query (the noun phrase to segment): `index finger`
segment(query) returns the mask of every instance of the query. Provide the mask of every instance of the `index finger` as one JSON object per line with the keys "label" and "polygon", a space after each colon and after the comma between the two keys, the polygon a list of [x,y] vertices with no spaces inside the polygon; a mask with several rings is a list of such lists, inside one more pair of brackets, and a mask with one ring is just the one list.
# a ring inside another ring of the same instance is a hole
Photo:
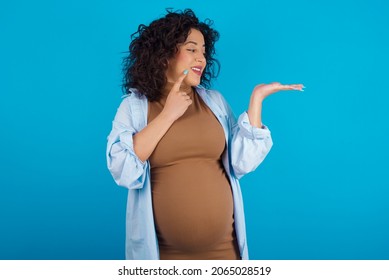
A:
{"label": "index finger", "polygon": [[184,70],[184,72],[182,73],[174,84],[172,90],[173,88],[176,92],[177,91],[179,90],[182,83],[188,73],[188,70]]}

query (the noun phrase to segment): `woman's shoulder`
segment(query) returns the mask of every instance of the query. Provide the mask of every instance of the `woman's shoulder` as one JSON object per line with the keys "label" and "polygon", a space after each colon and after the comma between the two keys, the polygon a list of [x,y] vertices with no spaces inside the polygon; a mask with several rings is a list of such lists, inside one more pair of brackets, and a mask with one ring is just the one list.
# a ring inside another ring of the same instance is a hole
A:
{"label": "woman's shoulder", "polygon": [[140,93],[137,89],[133,88],[130,88],[126,94],[122,95],[122,103],[128,104],[126,105],[129,106],[135,105],[133,106],[144,104],[142,103],[147,102],[147,100],[146,96]]}
{"label": "woman's shoulder", "polygon": [[126,94],[122,95],[122,99],[127,99],[128,101],[137,100],[143,100],[147,101],[147,99],[145,95],[140,92],[135,88],[130,88]]}
{"label": "woman's shoulder", "polygon": [[142,107],[144,107],[147,103],[147,98],[137,90],[135,89],[130,89],[127,93],[121,96],[122,99],[119,106],[119,110],[126,112],[137,112],[141,111]]}
{"label": "woman's shoulder", "polygon": [[220,105],[225,105],[226,102],[224,97],[223,96],[218,90],[212,89],[208,89],[202,86],[197,86],[198,91],[201,92],[202,92],[213,101],[219,104]]}

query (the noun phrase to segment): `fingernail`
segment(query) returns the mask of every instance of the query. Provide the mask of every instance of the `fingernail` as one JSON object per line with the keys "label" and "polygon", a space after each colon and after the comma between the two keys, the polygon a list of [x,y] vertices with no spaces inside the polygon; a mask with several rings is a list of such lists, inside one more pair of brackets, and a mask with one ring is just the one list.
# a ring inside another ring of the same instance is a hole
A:
{"label": "fingernail", "polygon": [[184,72],[185,76],[188,72],[188,70],[184,70],[183,74]]}

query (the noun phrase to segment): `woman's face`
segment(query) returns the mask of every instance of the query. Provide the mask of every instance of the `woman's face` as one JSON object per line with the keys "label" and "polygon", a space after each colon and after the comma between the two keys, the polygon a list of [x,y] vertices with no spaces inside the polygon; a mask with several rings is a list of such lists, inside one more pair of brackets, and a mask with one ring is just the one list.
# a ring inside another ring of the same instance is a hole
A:
{"label": "woman's face", "polygon": [[178,78],[185,70],[189,71],[183,82],[183,86],[196,86],[200,84],[202,74],[206,65],[205,52],[205,45],[204,38],[201,32],[195,29],[191,29],[186,40],[183,44],[178,45],[178,51],[174,57],[168,61],[168,68],[166,72],[166,75],[168,83],[174,83]]}

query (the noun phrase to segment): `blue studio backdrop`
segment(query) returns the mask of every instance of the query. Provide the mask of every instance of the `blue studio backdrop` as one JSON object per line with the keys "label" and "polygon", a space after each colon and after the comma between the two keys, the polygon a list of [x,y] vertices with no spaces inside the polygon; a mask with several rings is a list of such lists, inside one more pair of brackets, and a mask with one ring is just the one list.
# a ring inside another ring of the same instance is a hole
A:
{"label": "blue studio backdrop", "polygon": [[258,169],[241,180],[245,205],[250,258],[255,259],[389,259],[389,185],[387,160],[389,156],[388,72],[389,56],[389,4],[382,0],[350,1],[321,0],[231,1],[75,1],[3,1],[0,5],[0,120],[1,124],[0,215],[0,259],[124,259],[126,189],[116,186],[106,167],[105,151],[112,120],[121,99],[121,60],[127,50],[131,35],[141,23],[149,24],[152,20],[165,14],[165,8],[183,9],[192,8],[201,19],[210,18],[221,35],[217,48],[217,57],[221,63],[221,72],[213,87],[223,93],[237,115],[246,109],[251,91],[256,84],[277,81],[284,83],[302,83],[307,87],[304,92],[280,92],[265,99],[263,121],[271,129],[274,143],[272,151]]}

